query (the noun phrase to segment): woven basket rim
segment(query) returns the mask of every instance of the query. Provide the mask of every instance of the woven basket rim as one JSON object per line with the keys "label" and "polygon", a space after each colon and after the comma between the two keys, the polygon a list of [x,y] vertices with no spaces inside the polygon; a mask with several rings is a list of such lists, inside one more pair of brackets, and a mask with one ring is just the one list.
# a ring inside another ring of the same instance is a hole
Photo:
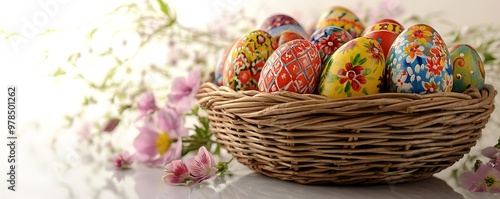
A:
{"label": "woven basket rim", "polygon": [[[483,91],[487,91],[490,93],[497,92],[491,84],[484,84],[483,90],[481,91],[473,87],[468,88],[465,92],[461,93],[455,92],[440,92],[424,94],[406,93],[387,92],[368,95],[362,96],[356,96],[344,98],[329,98],[325,96],[317,94],[303,94],[287,91],[280,91],[269,93],[264,92],[260,92],[256,90],[246,90],[236,91],[226,86],[218,86],[211,82],[206,82],[201,85],[200,90],[197,95],[198,100],[206,96],[202,94],[207,92],[206,88],[210,88],[214,91],[217,91],[231,93],[237,93],[243,96],[265,96],[267,95],[274,96],[278,95],[279,96],[296,97],[297,99],[306,98],[322,100],[335,101],[344,101],[361,100],[379,98],[392,98],[397,97],[414,99],[435,98],[433,97],[449,96],[461,98],[466,99],[472,99],[474,96],[469,93],[479,92],[481,95],[485,93]],[[474,97],[481,97],[476,95]]]}

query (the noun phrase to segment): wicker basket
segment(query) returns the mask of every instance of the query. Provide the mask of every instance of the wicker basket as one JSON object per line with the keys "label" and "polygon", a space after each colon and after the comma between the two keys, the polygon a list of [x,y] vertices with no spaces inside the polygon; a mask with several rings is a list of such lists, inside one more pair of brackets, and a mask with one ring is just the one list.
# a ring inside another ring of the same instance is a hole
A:
{"label": "wicker basket", "polygon": [[482,92],[473,87],[463,93],[439,93],[422,95],[398,93],[386,93],[342,99],[329,99],[323,96],[308,94],[298,94],[290,92],[262,93],[255,91],[242,91],[236,92],[226,87],[218,87],[211,83],[204,83],[199,90],[197,97],[202,107],[208,109],[211,128],[220,144],[241,163],[262,174],[283,180],[290,180],[304,184],[332,183],[345,185],[350,184],[372,184],[410,182],[425,179],[455,163],[474,146],[494,109],[494,98],[497,92],[491,85],[486,85]]}

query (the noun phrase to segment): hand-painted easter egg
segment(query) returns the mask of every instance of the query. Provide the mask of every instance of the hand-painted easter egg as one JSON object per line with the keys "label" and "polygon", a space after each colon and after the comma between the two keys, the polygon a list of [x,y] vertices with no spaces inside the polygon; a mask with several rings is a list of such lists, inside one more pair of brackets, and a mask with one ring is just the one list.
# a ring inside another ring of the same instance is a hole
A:
{"label": "hand-painted easter egg", "polygon": [[277,41],[279,41],[280,37],[284,31],[289,31],[294,32],[300,35],[304,38],[307,38],[308,35],[301,25],[293,18],[287,15],[281,14],[278,14],[268,17],[262,24],[260,29],[267,32]]}
{"label": "hand-painted easter egg", "polygon": [[257,85],[262,68],[271,54],[272,54],[277,47],[277,43],[271,35],[264,31],[260,30],[256,30],[248,33],[238,40],[232,48],[225,62],[223,80],[224,85],[229,87],[237,91],[242,90],[256,90]]}
{"label": "hand-painted easter egg", "polygon": [[363,24],[355,14],[351,11],[346,8],[338,6],[333,6],[323,12],[318,21],[316,26],[316,30],[323,28],[323,27],[334,26],[340,27],[350,33],[353,38],[357,38],[361,35],[365,28]]}
{"label": "hand-painted easter egg", "polygon": [[384,54],[387,58],[388,53],[392,44],[397,37],[404,29],[402,25],[395,21],[390,19],[384,19],[365,29],[365,33],[364,31],[363,36],[364,37],[372,38],[376,40],[380,43],[383,50]]}
{"label": "hand-painted easter egg", "polygon": [[453,85],[453,70],[450,61],[450,56],[445,43],[439,33],[429,26],[424,24],[417,24],[403,31],[396,39],[390,49],[386,63],[387,71],[388,75],[387,82],[389,92],[398,92],[422,94],[440,92],[450,92]]}
{"label": "hand-painted easter egg", "polygon": [[290,31],[284,31],[279,38],[278,45],[279,46],[290,41],[298,39],[305,39],[302,36],[294,32]]}
{"label": "hand-painted easter egg", "polygon": [[483,87],[485,79],[485,72],[483,64],[481,59],[479,55],[475,49],[469,45],[465,44],[457,44],[449,49],[450,55],[450,59],[453,70],[453,86],[452,91],[461,93],[465,91],[469,86],[473,86],[481,90]]}
{"label": "hand-painted easter egg", "polygon": [[345,30],[338,27],[333,26],[329,26],[317,30],[310,36],[309,41],[318,49],[323,65],[325,64],[327,59],[339,48],[344,44],[353,39],[351,35]]}
{"label": "hand-painted easter egg", "polygon": [[218,86],[222,86],[223,84],[223,74],[225,63],[230,52],[236,41],[233,41],[225,50],[220,53],[218,59],[214,73],[214,83]]}
{"label": "hand-painted easter egg", "polygon": [[286,43],[278,47],[268,60],[262,70],[261,78],[259,79],[258,86],[260,92],[289,91],[304,94],[310,94],[315,91],[318,79],[321,72],[321,62],[319,54],[317,50],[309,41],[302,39],[298,39]]}
{"label": "hand-painted easter egg", "polygon": [[334,53],[330,56],[320,77],[319,90],[319,94],[331,98],[342,98],[356,96],[361,96],[379,93],[383,85],[383,79],[385,71],[385,58],[383,55],[381,45],[375,40],[370,38],[360,37],[352,40],[343,45]]}

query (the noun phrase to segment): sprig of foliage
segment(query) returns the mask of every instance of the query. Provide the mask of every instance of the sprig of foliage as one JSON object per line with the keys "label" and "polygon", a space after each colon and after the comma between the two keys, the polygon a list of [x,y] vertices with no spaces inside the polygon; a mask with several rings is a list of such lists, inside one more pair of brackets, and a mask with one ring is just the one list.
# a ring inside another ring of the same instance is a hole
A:
{"label": "sprig of foliage", "polygon": [[[195,67],[203,68],[208,72],[214,68],[220,51],[225,50],[230,43],[238,36],[252,26],[255,21],[249,20],[243,14],[225,22],[227,26],[220,30],[200,30],[186,27],[179,23],[174,9],[167,3],[162,0],[147,0],[121,5],[97,21],[91,22],[74,27],[82,32],[87,32],[84,39],[86,47],[67,53],[66,57],[49,76],[57,79],[78,81],[86,85],[90,89],[84,92],[81,107],[77,112],[64,116],[68,127],[73,126],[76,121],[87,118],[95,111],[95,107],[107,107],[102,115],[92,119],[93,132],[90,142],[94,144],[104,144],[92,140],[100,140],[104,133],[103,129],[103,123],[110,118],[120,119],[119,125],[126,129],[133,126],[137,110],[136,103],[143,92],[148,91],[155,91],[161,101],[165,99],[170,87],[169,83],[173,77],[172,73],[190,70]],[[200,117],[198,122],[202,125],[194,127],[195,134],[185,142],[195,142],[193,146],[183,151],[183,155],[198,146],[206,146],[208,150],[213,149],[211,135],[208,129],[208,119]],[[101,75],[90,74],[84,70],[90,67],[89,60],[101,64],[98,70]],[[52,56],[52,50],[47,50],[44,62],[52,62],[60,57]],[[147,59],[151,55],[163,54],[164,60],[151,61]],[[128,34],[122,41],[115,42],[120,34]],[[61,32],[65,30],[47,30],[44,34],[51,34],[55,32]],[[215,152],[221,149],[216,145]]]}

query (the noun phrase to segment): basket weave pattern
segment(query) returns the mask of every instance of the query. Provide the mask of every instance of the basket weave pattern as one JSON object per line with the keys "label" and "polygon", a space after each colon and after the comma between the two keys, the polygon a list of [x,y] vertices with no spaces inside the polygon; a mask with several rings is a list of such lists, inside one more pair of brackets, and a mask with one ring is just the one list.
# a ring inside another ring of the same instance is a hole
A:
{"label": "basket weave pattern", "polygon": [[290,92],[262,93],[255,91],[235,91],[226,87],[218,87],[211,83],[204,83],[199,90],[197,98],[203,108],[207,108],[211,127],[219,143],[241,163],[255,171],[274,178],[293,181],[304,184],[330,183],[337,184],[372,184],[410,182],[425,179],[455,163],[474,146],[494,109],[494,98],[497,92],[491,85],[486,85],[482,92],[472,87],[464,93],[438,93],[422,95],[401,93],[382,93],[368,96],[339,99],[329,99],[323,96],[310,94],[299,94]]}

